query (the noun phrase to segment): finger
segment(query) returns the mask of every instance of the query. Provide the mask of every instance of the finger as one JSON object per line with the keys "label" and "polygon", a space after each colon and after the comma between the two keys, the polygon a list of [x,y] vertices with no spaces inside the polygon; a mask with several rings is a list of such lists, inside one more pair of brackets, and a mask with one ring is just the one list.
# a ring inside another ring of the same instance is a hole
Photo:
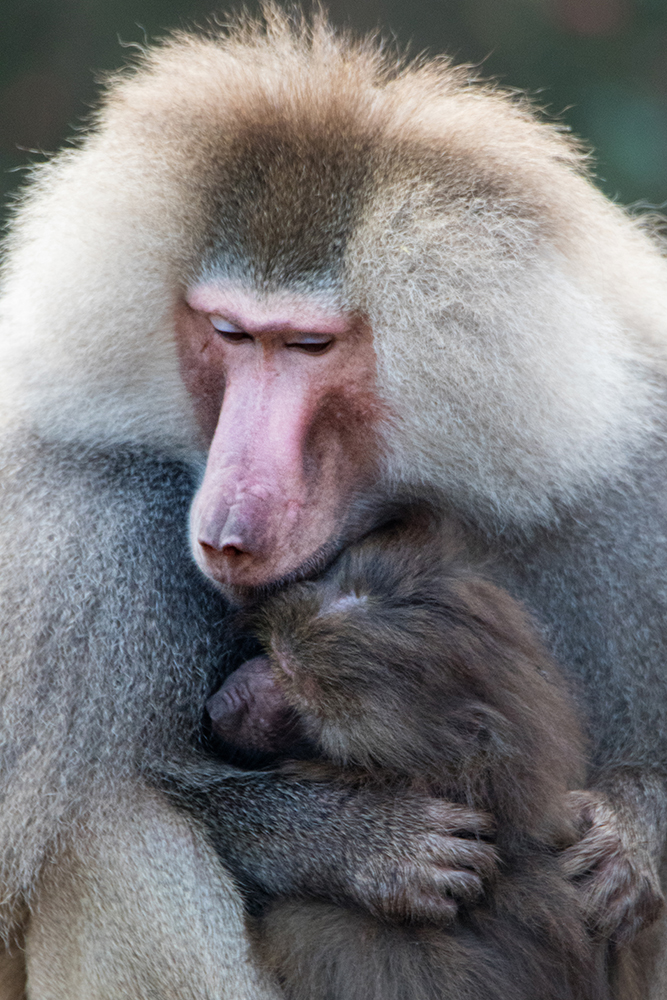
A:
{"label": "finger", "polygon": [[[401,919],[424,920],[451,920],[457,915],[459,898],[473,899],[478,898],[482,890],[481,881],[471,874],[469,884],[464,887],[462,883],[447,878],[442,872],[429,878],[422,868],[419,872],[408,874],[404,881],[403,876],[393,882],[391,889],[387,886],[383,890],[376,885],[376,892],[369,907],[378,915]],[[449,889],[461,889],[456,898]]]}
{"label": "finger", "polygon": [[432,884],[437,893],[443,896],[452,896],[459,900],[471,901],[477,899],[483,894],[484,888],[483,881],[476,872],[457,869],[449,870],[440,870],[436,873],[432,873]]}
{"label": "finger", "polygon": [[481,841],[461,839],[455,837],[431,836],[421,839],[418,850],[418,859],[427,864],[433,864],[441,866],[447,870],[456,869],[472,870],[478,873],[482,878],[490,878],[496,873],[498,862],[498,855],[493,845]]}
{"label": "finger", "polygon": [[620,866],[612,866],[604,873],[604,877],[593,879],[585,895],[585,906],[589,923],[603,936],[611,938],[619,945],[629,943],[639,930],[659,917],[665,907],[664,898],[648,876],[641,875],[625,864],[622,871]]}
{"label": "finger", "polygon": [[392,898],[386,897],[366,905],[370,912],[382,919],[390,919],[404,921],[423,921],[439,923],[452,923],[458,912],[458,903],[454,898],[415,888],[410,893]]}
{"label": "finger", "polygon": [[454,920],[458,911],[458,902],[450,896],[424,888],[417,888],[405,901],[403,912],[399,915],[404,918],[415,920],[423,920],[441,923],[448,923]]}
{"label": "finger", "polygon": [[479,898],[484,890],[484,881],[477,872],[469,869],[450,868],[437,866],[427,866],[414,864],[404,866],[399,876],[400,880],[404,887],[403,891],[416,898],[425,892],[429,895],[435,895],[447,898],[453,897],[460,900],[471,900]]}
{"label": "finger", "polygon": [[583,875],[616,858],[622,853],[622,847],[616,835],[608,829],[597,827],[580,841],[563,851],[561,855],[561,863],[564,873],[571,878]]}
{"label": "finger", "polygon": [[492,816],[486,813],[473,810],[463,806],[443,800],[427,799],[421,811],[423,816],[442,832],[452,835],[468,834],[472,836],[485,837],[492,836],[495,832],[495,824]]}

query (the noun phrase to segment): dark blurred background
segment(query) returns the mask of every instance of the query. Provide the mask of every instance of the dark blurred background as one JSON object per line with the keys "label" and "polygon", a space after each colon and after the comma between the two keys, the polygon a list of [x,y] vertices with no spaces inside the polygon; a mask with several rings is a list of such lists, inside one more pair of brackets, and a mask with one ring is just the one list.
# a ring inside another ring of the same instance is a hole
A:
{"label": "dark blurred background", "polygon": [[[364,29],[379,27],[415,52],[444,50],[463,61],[480,64],[483,75],[495,77],[505,85],[529,91],[548,112],[559,117],[595,148],[597,181],[608,194],[626,203],[640,202],[660,207],[667,206],[667,0],[332,0],[328,5],[334,21]],[[203,21],[212,10],[225,11],[216,0],[0,0],[0,194],[7,194],[21,181],[21,166],[58,147],[96,97],[95,71],[117,67],[125,59],[124,45],[159,35],[172,27]]]}

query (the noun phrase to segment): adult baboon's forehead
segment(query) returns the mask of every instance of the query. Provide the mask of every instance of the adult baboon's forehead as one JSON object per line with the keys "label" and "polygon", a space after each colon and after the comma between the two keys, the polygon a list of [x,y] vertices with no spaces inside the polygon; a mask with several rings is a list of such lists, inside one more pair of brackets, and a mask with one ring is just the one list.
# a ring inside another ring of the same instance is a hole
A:
{"label": "adult baboon's forehead", "polygon": [[354,121],[344,121],[333,111],[321,121],[293,109],[289,116],[278,113],[260,115],[256,121],[241,120],[234,122],[209,176],[210,226],[203,255],[205,270],[251,280],[258,284],[335,284],[340,273],[348,241],[356,226],[372,184],[378,157],[377,143],[373,135],[364,134]]}
{"label": "adult baboon's forehead", "polygon": [[[384,202],[392,202],[389,228],[411,228],[410,217],[416,212],[421,226],[425,216],[447,215],[453,203],[502,202],[509,196],[508,185],[478,166],[459,150],[449,150],[445,141],[436,149],[421,136],[405,142],[385,132],[380,114],[374,123],[355,121],[353,112],[343,116],[335,107],[324,119],[314,120],[297,107],[287,116],[271,113],[253,123],[243,119],[234,122],[209,170],[206,217],[209,221],[201,256],[204,274],[251,282],[257,286],[339,286],[348,243],[361,224]],[[528,199],[513,198],[514,225],[536,217]]]}

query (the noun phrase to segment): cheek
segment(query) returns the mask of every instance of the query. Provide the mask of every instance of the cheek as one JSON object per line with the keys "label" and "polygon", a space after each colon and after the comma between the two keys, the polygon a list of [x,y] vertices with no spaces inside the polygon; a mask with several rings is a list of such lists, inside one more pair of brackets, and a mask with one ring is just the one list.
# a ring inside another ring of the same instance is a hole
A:
{"label": "cheek", "polygon": [[177,347],[181,377],[194,403],[195,415],[207,444],[212,440],[222,404],[225,386],[224,354],[220,340],[212,330],[208,320],[195,312],[185,303],[179,303],[176,310]]}
{"label": "cheek", "polygon": [[304,469],[308,479],[310,470],[313,479],[332,478],[339,486],[353,479],[358,485],[377,475],[379,447],[377,429],[382,417],[382,409],[370,385],[351,393],[348,389],[329,392],[322,401],[309,427],[304,446]]}

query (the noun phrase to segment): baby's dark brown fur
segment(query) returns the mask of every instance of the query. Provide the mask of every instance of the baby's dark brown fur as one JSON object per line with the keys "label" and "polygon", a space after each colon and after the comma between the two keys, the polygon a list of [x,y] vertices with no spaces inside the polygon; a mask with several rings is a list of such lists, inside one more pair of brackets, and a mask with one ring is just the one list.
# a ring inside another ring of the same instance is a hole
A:
{"label": "baby's dark brown fur", "polygon": [[257,630],[268,654],[242,667],[208,703],[214,729],[229,745],[273,755],[296,777],[370,783],[384,790],[415,788],[492,816],[500,874],[482,901],[460,910],[451,925],[388,924],[361,912],[318,901],[275,901],[261,917],[258,938],[267,961],[277,971],[290,1000],[595,1000],[608,996],[601,971],[602,952],[587,934],[574,889],[560,873],[557,852],[578,837],[566,792],[584,784],[584,753],[579,725],[558,670],[545,651],[527,614],[509,595],[460,562],[455,541],[441,531],[421,526],[385,531],[348,550],[321,581],[290,586],[268,600],[258,615]]}

